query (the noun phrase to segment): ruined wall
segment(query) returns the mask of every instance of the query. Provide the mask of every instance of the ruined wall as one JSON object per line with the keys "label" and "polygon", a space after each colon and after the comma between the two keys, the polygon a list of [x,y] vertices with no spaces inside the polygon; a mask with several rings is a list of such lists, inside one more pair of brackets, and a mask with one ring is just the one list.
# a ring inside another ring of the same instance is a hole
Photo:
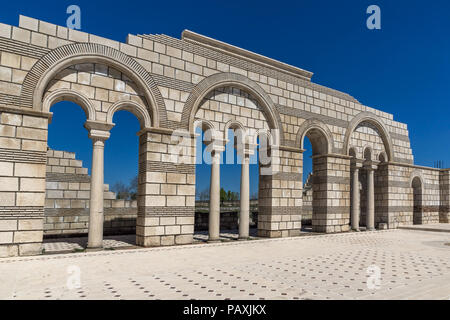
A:
{"label": "ruined wall", "polygon": [[[44,235],[53,236],[84,234],[88,233],[89,213],[90,183],[90,177],[88,174],[88,169],[82,166],[82,161],[75,158],[75,153],[63,151],[52,150],[48,150],[47,157],[46,194],[44,216]],[[134,233],[136,227],[137,205],[137,201],[132,201],[116,199],[116,193],[109,191],[109,185],[104,185],[104,211],[105,215],[104,230],[104,234]]]}

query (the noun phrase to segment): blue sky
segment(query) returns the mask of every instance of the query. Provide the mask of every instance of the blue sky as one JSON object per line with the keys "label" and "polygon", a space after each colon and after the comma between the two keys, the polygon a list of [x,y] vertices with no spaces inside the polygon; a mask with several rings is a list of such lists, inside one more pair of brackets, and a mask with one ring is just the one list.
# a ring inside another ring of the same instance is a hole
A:
{"label": "blue sky", "polygon": [[[123,2],[97,1],[41,1],[10,1],[2,3],[0,22],[17,26],[19,13],[65,26],[67,17],[66,8],[73,3],[81,7],[81,26],[83,31],[125,42],[127,34],[163,33],[178,38],[183,29],[188,29],[314,72],[313,81],[320,84],[349,93],[364,104],[394,114],[395,120],[407,123],[416,164],[432,166],[435,160],[443,160],[446,167],[450,166],[450,96],[450,2],[444,0],[422,1],[392,1],[366,0],[328,1],[318,0],[296,1],[162,1],[129,1]],[[114,119],[117,124],[105,148],[105,182],[129,181],[137,172],[137,141],[138,121],[131,115],[121,111]],[[91,143],[82,127],[84,116],[80,109],[62,103],[54,108],[54,121],[50,128],[49,143],[52,148],[74,150],[86,165],[90,167]],[[382,29],[374,31],[366,29],[366,9],[371,3],[381,7]],[[240,167],[222,168],[222,187],[239,191]],[[200,189],[208,188],[209,174],[207,168],[199,168],[198,182]],[[255,190],[256,170],[252,168],[252,194]]]}

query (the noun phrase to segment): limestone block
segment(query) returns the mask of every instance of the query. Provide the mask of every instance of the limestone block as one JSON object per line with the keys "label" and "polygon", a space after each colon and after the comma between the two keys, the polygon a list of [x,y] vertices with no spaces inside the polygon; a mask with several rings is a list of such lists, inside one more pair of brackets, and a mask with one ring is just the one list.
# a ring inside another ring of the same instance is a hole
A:
{"label": "limestone block", "polygon": [[181,226],[175,225],[173,226],[165,226],[165,234],[167,235],[171,235],[180,234],[181,228]]}
{"label": "limestone block", "polygon": [[166,181],[166,173],[162,172],[147,172],[146,175],[146,182],[155,183],[165,183]]}
{"label": "limestone block", "polygon": [[42,33],[47,34],[52,36],[56,36],[56,25],[48,23],[43,21],[39,21],[39,32]]}
{"label": "limestone block", "polygon": [[13,219],[9,220],[2,220],[4,219],[0,220],[0,231],[13,231],[17,230],[17,220]]}
{"label": "limestone block", "polygon": [[32,58],[23,56],[22,59],[21,69],[24,70],[30,70],[35,63],[36,63],[37,59]]}
{"label": "limestone block", "polygon": [[21,177],[44,178],[45,176],[46,171],[45,164],[40,164],[20,163],[16,163],[15,166],[14,175],[20,177]]}
{"label": "limestone block", "polygon": [[14,206],[15,204],[15,193],[13,192],[0,192],[0,206]]}
{"label": "limestone block", "polygon": [[91,77],[91,85],[94,86],[99,87],[104,89],[113,90],[114,86],[114,79],[99,75],[95,74],[94,73]]}
{"label": "limestone block", "polygon": [[174,225],[175,223],[175,217],[160,217],[160,222],[158,223],[162,226],[169,225]]}
{"label": "limestone block", "polygon": [[195,185],[178,185],[177,187],[178,191],[177,194],[180,195],[195,195]]}
{"label": "limestone block", "polygon": [[18,231],[14,232],[14,243],[25,243],[38,242],[42,242],[43,235],[43,231]]}
{"label": "limestone block", "polygon": [[0,258],[18,256],[18,246],[16,245],[0,245]]}
{"label": "limestone block", "polygon": [[[161,186],[161,194],[164,195],[176,195],[177,193],[177,186],[175,185],[170,185],[164,184],[162,185]],[[6,189],[5,191],[7,191]]]}
{"label": "limestone block", "polygon": [[186,174],[171,173],[167,173],[167,183],[185,184],[186,182]]}
{"label": "limestone block", "polygon": [[176,224],[179,225],[189,225],[194,224],[194,216],[190,217],[176,217]]}
{"label": "limestone block", "polygon": [[[54,190],[47,188],[46,193],[47,198],[52,199],[58,199],[63,198],[63,191],[61,190]],[[57,183],[56,181],[55,183]]]}
{"label": "limestone block", "polygon": [[43,219],[23,219],[19,220],[19,230],[42,230],[43,228]]}
{"label": "limestone block", "polygon": [[46,189],[46,184],[45,179],[35,178],[20,178],[20,191],[31,191],[44,192]]}
{"label": "limestone block", "polygon": [[8,177],[0,177],[0,191],[18,191],[19,186],[18,181],[19,183],[19,179],[18,178]]}
{"label": "limestone block", "polygon": [[0,176],[12,176],[13,174],[13,168],[14,164],[11,162],[6,162],[0,161]]}
{"label": "limestone block", "polygon": [[0,81],[4,81],[9,82],[12,80],[12,69],[7,67],[1,67],[0,65]]}
{"label": "limestone block", "polygon": [[22,150],[27,151],[44,151],[47,149],[47,145],[46,141],[25,140],[22,140]]}
{"label": "limestone block", "polygon": [[11,67],[13,68],[20,69],[21,61],[21,56],[19,56],[19,55],[7,52],[2,52],[1,59],[1,65]]}
{"label": "limestone block", "polygon": [[1,23],[0,24],[0,36],[6,38],[11,38],[11,33],[12,27],[8,25]]}
{"label": "limestone block", "polygon": [[186,235],[176,235],[175,238],[175,244],[180,244],[178,245],[187,244],[191,244],[193,241],[193,235],[188,234]]}
{"label": "limestone block", "polygon": [[23,29],[15,27],[13,27],[12,34],[12,38],[15,40],[22,41],[20,42],[30,43],[31,39],[31,32],[28,30]]}
{"label": "limestone block", "polygon": [[184,225],[182,226],[181,227],[181,233],[184,234],[193,234],[194,232],[194,225]]}
{"label": "limestone block", "polygon": [[166,206],[166,200],[165,196],[145,196],[145,198],[144,202],[145,206],[149,206],[149,207],[153,206],[158,207],[162,207]]}
{"label": "limestone block", "polygon": [[19,255],[21,256],[25,256],[38,255],[42,253],[42,244],[40,243],[28,243],[26,244],[21,244],[18,246],[19,250]]}
{"label": "limestone block", "polygon": [[11,244],[13,241],[13,232],[10,232],[0,231],[0,244]]}
{"label": "limestone block", "polygon": [[20,140],[18,139],[12,138],[8,138],[0,137],[0,148],[11,149],[16,149],[16,150],[20,149]]}
{"label": "limestone block", "polygon": [[137,217],[137,222],[136,220],[137,225],[144,226],[158,226],[159,224],[159,218],[157,217]]}
{"label": "limestone block", "polygon": [[160,236],[139,236],[139,234],[136,238],[137,245],[145,247],[149,247],[160,246],[161,244],[161,240]]}
{"label": "limestone block", "polygon": [[45,204],[45,193],[32,193],[18,192],[16,195],[16,206],[31,206],[38,207],[42,206],[42,208]]}
{"label": "limestone block", "polygon": [[185,206],[185,197],[183,196],[167,196],[166,199],[167,206],[172,206],[176,207]]}
{"label": "limestone block", "polygon": [[164,246],[170,246],[175,244],[175,237],[173,236],[161,236],[161,245]]}

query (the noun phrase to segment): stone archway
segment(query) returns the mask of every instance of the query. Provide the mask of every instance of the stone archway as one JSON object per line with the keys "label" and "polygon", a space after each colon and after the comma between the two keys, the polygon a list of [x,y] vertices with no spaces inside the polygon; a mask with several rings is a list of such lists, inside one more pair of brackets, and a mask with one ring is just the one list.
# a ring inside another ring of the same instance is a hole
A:
{"label": "stone archway", "polygon": [[[48,112],[54,103],[64,100],[68,100],[79,104],[85,112],[88,120],[85,125],[93,144],[92,173],[90,179],[90,189],[89,206],[90,214],[88,247],[93,248],[101,247],[104,216],[104,194],[103,190],[104,180],[103,174],[105,141],[109,139],[115,112],[123,109],[131,112],[139,119],[141,130],[139,134],[145,136],[140,139],[139,166],[139,195],[138,212],[145,212],[147,207],[146,180],[148,169],[146,165],[146,155],[149,150],[148,145],[152,143],[147,137],[152,127],[163,127],[167,125],[167,116],[163,100],[158,88],[149,73],[138,63],[133,59],[120,51],[101,45],[89,43],[78,43],[57,48],[46,55],[33,66],[24,81],[21,99],[24,105],[32,107],[35,111]],[[69,74],[65,81],[70,84],[70,89],[60,89],[54,84],[61,80],[61,74]],[[71,73],[79,75],[82,71],[89,76],[90,81],[82,85],[78,76],[74,80],[70,77]],[[99,99],[103,105],[105,99],[96,97],[99,88],[107,93],[106,105],[100,109]],[[100,85],[100,78],[114,81],[114,86],[107,88]],[[139,244],[144,244],[139,240],[146,236],[145,229],[136,227]],[[106,73],[97,73],[97,67],[106,67]],[[92,65],[94,69],[87,70],[80,68]],[[117,78],[122,82],[122,87],[117,88]],[[89,93],[89,89],[95,90],[95,96]],[[93,76],[97,79],[97,83],[93,84]],[[129,101],[125,99],[121,96],[128,96]],[[116,93],[123,90],[123,95]],[[85,89],[74,89],[74,86]],[[111,95],[112,91],[117,94]]]}
{"label": "stone archway", "polygon": [[268,121],[270,129],[274,129],[279,130],[280,139],[280,143],[282,143],[284,139],[283,138],[281,120],[275,106],[270,97],[257,83],[242,75],[234,73],[218,73],[204,79],[193,89],[191,94],[188,98],[182,112],[181,122],[184,127],[192,133],[195,114],[200,104],[207,94],[216,88],[225,87],[235,87],[248,92],[256,99],[263,109],[267,121]]}
{"label": "stone archway", "polygon": [[302,149],[304,149],[304,138],[307,137],[310,139],[313,149],[313,155],[323,155],[328,154],[333,152],[333,148],[334,144],[333,137],[331,132],[327,125],[321,121],[317,119],[310,119],[303,122],[299,129],[297,133],[296,144],[298,146]]}
{"label": "stone archway", "polygon": [[346,130],[344,139],[343,150],[343,154],[348,155],[349,153],[351,137],[357,126],[363,122],[367,122],[375,126],[378,130],[381,136],[381,138],[384,144],[385,150],[387,157],[386,161],[394,161],[394,155],[392,139],[386,127],[380,118],[374,114],[370,112],[361,112],[351,120]]}
{"label": "stone archway", "polygon": [[414,170],[411,174],[409,181],[409,185],[412,190],[411,198],[410,200],[412,203],[412,223],[415,225],[425,224],[424,217],[423,195],[424,187],[424,180],[419,170]]}
{"label": "stone archway", "polygon": [[[349,214],[338,198],[344,199],[348,196],[345,184],[349,183],[348,179],[340,181],[335,172],[340,170],[333,170],[336,164],[340,167],[348,167],[350,161],[337,155],[333,155],[334,143],[332,133],[326,124],[317,119],[311,119],[304,122],[300,127],[297,133],[297,143],[303,151],[305,136],[309,139],[312,149],[312,174],[308,182],[312,185],[311,216],[312,228],[312,232],[334,232],[347,231],[349,222]],[[309,207],[309,199],[311,199],[311,195],[306,194],[303,204],[304,208]],[[336,190],[335,185],[339,185],[339,190]],[[332,214],[339,218],[339,221],[332,216]]]}
{"label": "stone archway", "polygon": [[75,43],[58,47],[47,54],[38,61],[34,65],[28,73],[24,80],[20,98],[20,102],[22,106],[28,106],[37,111],[43,111],[43,97],[48,84],[59,72],[72,65],[89,62],[96,63],[102,63],[106,65],[111,66],[124,73],[132,80],[143,90],[146,101],[155,126],[167,127],[167,114],[163,98],[154,80],[144,67],[127,55],[113,48],[98,44],[92,43]]}

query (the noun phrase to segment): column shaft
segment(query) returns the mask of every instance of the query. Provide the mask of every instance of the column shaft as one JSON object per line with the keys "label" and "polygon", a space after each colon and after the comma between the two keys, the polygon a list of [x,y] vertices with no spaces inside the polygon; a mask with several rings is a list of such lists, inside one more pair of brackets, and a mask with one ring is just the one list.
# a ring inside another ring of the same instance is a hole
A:
{"label": "column shaft", "polygon": [[374,230],[375,228],[375,211],[374,190],[374,170],[372,169],[368,169],[367,172],[367,211],[366,220],[367,218],[366,224],[367,230]]}
{"label": "column shaft", "polygon": [[211,168],[210,195],[209,225],[209,241],[218,241],[220,232],[220,153],[213,151],[211,154],[211,161],[212,159]]}
{"label": "column shaft", "polygon": [[104,174],[104,141],[99,139],[93,138],[93,145],[92,164],[91,173],[90,200],[89,234],[88,235],[88,248],[93,249],[102,248],[103,244],[103,224],[104,220],[103,209]]}
{"label": "column shaft", "polygon": [[249,158],[246,154],[243,157],[241,172],[240,197],[240,205],[239,228],[239,239],[249,239],[249,222],[250,206],[249,183]]}
{"label": "column shaft", "polygon": [[360,200],[359,179],[359,168],[355,167],[353,171],[352,190],[352,201],[351,222],[352,230],[359,231],[360,209]]}

